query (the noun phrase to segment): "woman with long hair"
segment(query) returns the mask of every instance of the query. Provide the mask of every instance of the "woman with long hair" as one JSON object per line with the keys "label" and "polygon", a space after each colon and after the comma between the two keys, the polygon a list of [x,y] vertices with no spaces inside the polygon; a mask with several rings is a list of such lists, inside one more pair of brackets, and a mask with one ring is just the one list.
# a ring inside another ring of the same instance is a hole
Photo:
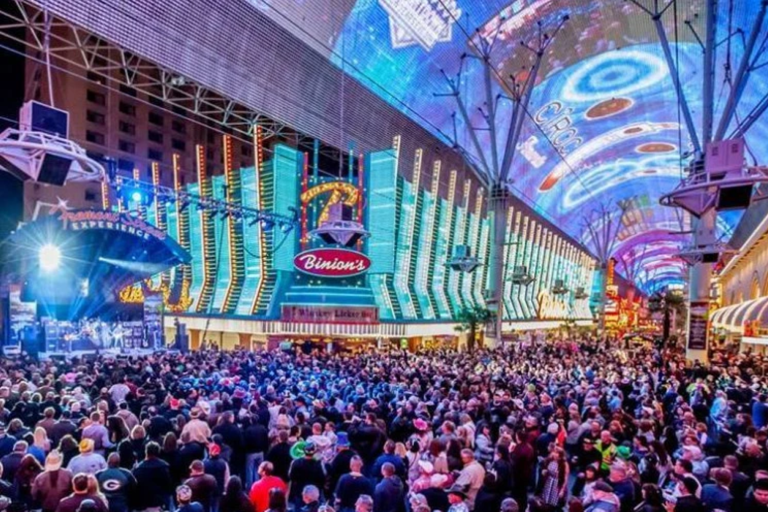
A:
{"label": "woman with long hair", "polygon": [[107,417],[106,425],[110,441],[113,445],[117,446],[123,440],[128,438],[130,434],[124,419],[122,417],[115,415]]}
{"label": "woman with long hair", "polygon": [[186,475],[188,468],[183,467],[183,462],[179,452],[178,442],[175,432],[168,432],[163,439],[160,458],[166,462],[167,462],[170,467],[171,476],[175,485],[178,485]]}
{"label": "woman with long hair", "polygon": [[40,449],[47,455],[50,451],[52,447],[46,431],[43,427],[36,427],[33,434],[34,438],[33,445]]}
{"label": "woman with long hair", "polygon": [[664,502],[662,494],[658,486],[654,484],[649,483],[642,485],[642,501],[634,508],[634,512],[664,512]]}
{"label": "woman with long hair", "polygon": [[250,500],[244,491],[241,479],[237,476],[231,476],[227,482],[224,495],[221,499],[219,507],[219,512],[254,512],[254,507]]}
{"label": "woman with long hair", "polygon": [[67,467],[72,458],[79,454],[79,450],[77,441],[75,440],[73,436],[68,434],[62,437],[59,443],[58,451],[62,454],[63,459],[62,466]]}

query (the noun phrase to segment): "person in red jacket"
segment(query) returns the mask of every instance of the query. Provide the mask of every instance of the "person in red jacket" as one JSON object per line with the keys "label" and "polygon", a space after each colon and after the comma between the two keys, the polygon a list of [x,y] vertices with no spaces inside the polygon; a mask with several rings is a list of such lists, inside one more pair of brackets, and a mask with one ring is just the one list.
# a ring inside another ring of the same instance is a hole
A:
{"label": "person in red jacket", "polygon": [[287,492],[287,486],[285,482],[278,477],[273,475],[274,468],[271,462],[266,461],[261,463],[258,469],[258,474],[260,478],[252,485],[249,495],[250,500],[254,506],[256,512],[265,512],[269,506],[269,497],[271,489],[277,488],[283,492]]}

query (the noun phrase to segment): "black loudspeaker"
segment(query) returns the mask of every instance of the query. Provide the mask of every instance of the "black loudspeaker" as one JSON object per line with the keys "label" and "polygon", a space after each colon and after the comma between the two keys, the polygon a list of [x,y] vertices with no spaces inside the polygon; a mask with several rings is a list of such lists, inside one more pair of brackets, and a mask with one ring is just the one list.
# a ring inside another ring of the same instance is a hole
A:
{"label": "black loudspeaker", "polygon": [[746,209],[751,203],[753,185],[749,184],[750,185],[744,185],[729,187],[722,187],[720,190],[716,207],[717,210],[733,210]]}
{"label": "black loudspeaker", "polygon": [[57,109],[36,101],[30,101],[23,106],[20,116],[20,124],[27,126],[32,130],[62,137],[68,137],[68,124],[69,126],[68,111]]}
{"label": "black loudspeaker", "polygon": [[719,259],[719,253],[714,252],[716,253],[704,253],[702,257],[702,263],[716,263]]}
{"label": "black loudspeaker", "polygon": [[43,159],[38,178],[38,182],[59,186],[64,185],[72,163],[71,159],[49,154],[46,154]]}

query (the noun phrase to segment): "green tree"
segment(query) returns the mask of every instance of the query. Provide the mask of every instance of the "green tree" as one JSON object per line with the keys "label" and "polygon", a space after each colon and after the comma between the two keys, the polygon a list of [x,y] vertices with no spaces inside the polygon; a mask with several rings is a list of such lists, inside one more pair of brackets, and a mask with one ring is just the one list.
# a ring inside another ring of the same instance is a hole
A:
{"label": "green tree", "polygon": [[472,307],[463,307],[457,314],[456,319],[459,323],[454,330],[468,334],[467,347],[470,352],[475,351],[476,339],[476,335],[478,329],[494,318],[493,312],[483,307],[476,306]]}

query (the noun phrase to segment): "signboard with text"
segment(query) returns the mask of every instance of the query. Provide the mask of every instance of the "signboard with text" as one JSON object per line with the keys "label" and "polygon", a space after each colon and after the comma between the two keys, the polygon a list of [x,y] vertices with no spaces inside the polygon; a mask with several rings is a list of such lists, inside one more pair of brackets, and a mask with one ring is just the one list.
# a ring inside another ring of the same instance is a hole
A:
{"label": "signboard with text", "polygon": [[358,307],[324,306],[283,305],[280,319],[284,322],[313,323],[348,324],[375,324],[379,322],[378,308],[374,307]]}
{"label": "signboard with text", "polygon": [[299,270],[304,273],[320,277],[339,278],[356,276],[367,271],[371,264],[370,260],[366,255],[356,251],[334,248],[319,248],[305,251],[298,254],[294,259],[294,266]]}
{"label": "signboard with text", "polygon": [[687,348],[690,350],[707,350],[708,324],[709,301],[691,301],[690,305]]}

